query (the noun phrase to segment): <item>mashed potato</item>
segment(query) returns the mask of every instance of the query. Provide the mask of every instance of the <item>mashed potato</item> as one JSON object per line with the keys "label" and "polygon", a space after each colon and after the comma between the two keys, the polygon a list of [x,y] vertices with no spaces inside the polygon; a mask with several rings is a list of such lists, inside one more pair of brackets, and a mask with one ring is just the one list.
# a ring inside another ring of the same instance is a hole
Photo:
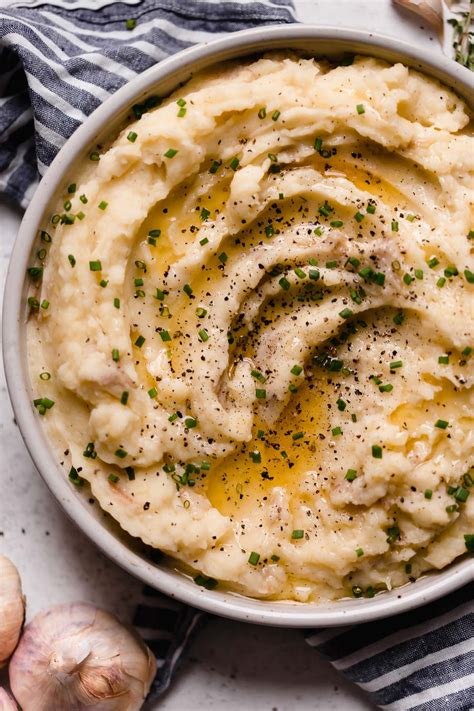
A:
{"label": "mashed potato", "polygon": [[272,54],[252,62],[226,65],[196,77],[166,100],[133,107],[137,117],[104,152],[75,175],[43,240],[44,274],[34,268],[29,335],[30,366],[36,406],[71,484],[89,482],[94,498],[129,533],[193,569],[198,584],[228,588],[253,597],[307,601],[367,595],[417,579],[425,570],[442,568],[473,547],[472,463],[474,446],[472,382],[473,306],[472,214],[474,146],[467,107],[450,89],[406,67],[360,57],[347,67],[286,54]]}

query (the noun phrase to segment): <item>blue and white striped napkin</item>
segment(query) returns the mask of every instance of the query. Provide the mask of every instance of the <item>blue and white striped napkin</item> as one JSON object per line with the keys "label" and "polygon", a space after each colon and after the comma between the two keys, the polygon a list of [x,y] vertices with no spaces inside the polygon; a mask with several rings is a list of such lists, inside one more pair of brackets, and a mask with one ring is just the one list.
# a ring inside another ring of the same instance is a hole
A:
{"label": "blue and white striped napkin", "polygon": [[[259,25],[296,22],[292,0],[125,0],[119,3],[108,0],[30,0],[11,3],[0,12],[0,193],[25,208],[39,180],[62,145],[88,115],[117,89],[136,75],[169,55],[198,42],[207,41],[230,32]],[[366,691],[378,707],[392,711],[471,711],[474,707],[474,631],[473,586],[467,587],[421,609],[384,620],[349,628],[307,631],[306,641],[331,661],[335,668]],[[167,689],[188,640],[205,618],[202,613],[145,588],[133,621],[157,656],[160,667],[150,697],[155,700]]]}

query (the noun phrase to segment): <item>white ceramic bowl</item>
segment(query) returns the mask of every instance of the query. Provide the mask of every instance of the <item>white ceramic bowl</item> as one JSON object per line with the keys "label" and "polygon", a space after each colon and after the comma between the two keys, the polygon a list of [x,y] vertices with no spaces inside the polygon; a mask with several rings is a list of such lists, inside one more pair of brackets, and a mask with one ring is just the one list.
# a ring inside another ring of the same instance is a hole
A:
{"label": "white ceramic bowl", "polygon": [[472,580],[472,561],[462,559],[441,572],[433,573],[405,587],[382,593],[371,599],[345,600],[325,605],[261,601],[218,590],[207,591],[195,585],[191,579],[167,566],[154,563],[151,550],[126,534],[69,483],[52,452],[33,407],[26,355],[26,271],[39,229],[43,227],[75,164],[94,147],[109,138],[123,121],[132,104],[152,94],[165,95],[193,73],[214,63],[276,48],[303,50],[316,56],[339,56],[345,52],[366,54],[392,61],[400,61],[441,80],[467,100],[472,100],[472,75],[465,69],[436,53],[414,48],[395,39],[369,33],[325,27],[293,25],[265,27],[236,33],[210,43],[185,50],[146,71],[118,91],[92,114],[63,147],[42,180],[23,219],[13,252],[7,279],[4,306],[3,345],[8,387],[17,421],[28,450],[46,483],[65,511],[101,550],[126,570],[158,590],[196,607],[231,618],[263,624],[294,627],[333,626],[357,623],[395,614],[435,599]]}

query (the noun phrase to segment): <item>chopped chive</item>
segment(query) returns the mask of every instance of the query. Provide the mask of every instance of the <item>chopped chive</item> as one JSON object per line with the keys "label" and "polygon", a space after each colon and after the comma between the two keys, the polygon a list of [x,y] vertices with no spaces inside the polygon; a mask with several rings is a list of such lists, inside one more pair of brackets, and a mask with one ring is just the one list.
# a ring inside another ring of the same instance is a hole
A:
{"label": "chopped chive", "polygon": [[382,392],[390,392],[393,390],[394,386],[391,384],[383,384],[379,386],[379,391]]}
{"label": "chopped chive", "polygon": [[334,220],[330,222],[330,226],[334,228],[338,228],[343,226],[343,224],[344,224],[342,220]]}
{"label": "chopped chive", "polygon": [[403,361],[399,360],[397,361],[392,361],[390,364],[390,370],[398,369],[399,368],[403,367]]}
{"label": "chopped chive", "polygon": [[365,113],[365,106],[362,104],[357,104],[356,107],[357,112],[360,116],[361,115]]}
{"label": "chopped chive", "polygon": [[224,252],[222,252],[222,253],[218,255],[218,258],[221,263],[224,264],[226,263],[228,259],[228,255]]}
{"label": "chopped chive", "polygon": [[373,280],[377,285],[382,286],[384,285],[385,281],[385,274],[381,272],[376,272],[373,276]]}
{"label": "chopped chive", "polygon": [[303,368],[299,365],[296,364],[291,368],[290,373],[296,376],[300,375],[303,370]]}
{"label": "chopped chive", "polygon": [[333,436],[338,436],[343,434],[342,430],[339,426],[332,429],[331,432]]}
{"label": "chopped chive", "polygon": [[207,220],[211,213],[210,212],[210,211],[205,208],[202,208],[200,215],[201,220],[205,221],[206,220]]}
{"label": "chopped chive", "polygon": [[295,433],[292,435],[292,439],[295,441],[299,441],[298,440],[303,438],[304,436],[304,432],[297,432],[299,433]]}
{"label": "chopped chive", "polygon": [[274,234],[274,229],[272,225],[267,225],[266,227],[265,225],[265,230],[264,230],[267,237],[272,237]]}
{"label": "chopped chive", "polygon": [[304,530],[300,529],[296,529],[292,531],[291,538],[295,540],[302,539],[304,536]]}
{"label": "chopped chive", "polygon": [[86,204],[88,203],[88,199],[85,194],[82,194],[79,198],[79,200],[82,202],[80,203]]}
{"label": "chopped chive", "polygon": [[364,552],[362,548],[357,548],[355,552],[356,552],[357,557],[362,557],[364,554]]}
{"label": "chopped chive", "polygon": [[375,214],[376,210],[376,208],[375,204],[371,203],[368,203],[366,210],[368,214]]}
{"label": "chopped chive", "polygon": [[222,161],[218,160],[213,160],[209,170],[209,173],[213,174],[217,173],[218,170],[222,163]]}
{"label": "chopped chive", "polygon": [[270,559],[271,559],[272,562],[278,562],[280,559],[279,555],[273,554]]}
{"label": "chopped chive", "polygon": [[266,382],[266,378],[261,372],[254,370],[251,371],[251,376],[255,378],[257,380],[262,383],[264,383]]}
{"label": "chopped chive", "polygon": [[137,23],[137,20],[133,18],[132,18],[125,20],[125,26],[128,31],[132,30],[136,27]]}
{"label": "chopped chive", "polygon": [[424,497],[429,500],[430,499],[432,498],[432,493],[433,493],[431,489],[426,489],[424,492]]}
{"label": "chopped chive", "polygon": [[321,138],[316,138],[314,142],[314,149],[318,152],[320,152],[323,144],[323,142]]}
{"label": "chopped chive", "polygon": [[320,274],[319,270],[315,269],[310,269],[309,272],[309,277],[310,279],[315,281],[319,280],[320,276]]}
{"label": "chopped chive", "polygon": [[301,268],[297,267],[294,269],[294,273],[301,279],[305,279],[307,275],[306,274]]}
{"label": "chopped chive", "polygon": [[141,348],[145,342],[146,338],[141,335],[139,336],[138,336],[134,344],[136,347]]}
{"label": "chopped chive", "polygon": [[156,397],[158,393],[157,392],[156,388],[150,388],[147,392],[147,393],[151,399],[152,397],[152,399]]}
{"label": "chopped chive", "polygon": [[127,458],[128,452],[121,447],[119,447],[115,452],[115,456],[121,459]]}
{"label": "chopped chive", "polygon": [[360,260],[357,258],[353,256],[352,256],[347,259],[346,265],[349,264],[355,268],[358,268],[360,265]]}
{"label": "chopped chive", "polygon": [[472,348],[471,347],[467,347],[462,351],[462,355],[467,357],[468,356],[471,354],[472,350]]}
{"label": "chopped chive", "polygon": [[261,463],[261,455],[259,451],[253,451],[251,452],[250,453],[250,457],[254,463]]}
{"label": "chopped chive", "polygon": [[112,349],[112,357],[113,361],[118,362],[120,357],[118,349]]}
{"label": "chopped chive", "polygon": [[445,430],[448,426],[449,425],[448,421],[442,420],[443,419],[439,419],[435,422],[434,426],[437,428]]}
{"label": "chopped chive", "polygon": [[347,481],[351,482],[357,478],[357,471],[353,469],[349,468],[346,473],[345,478]]}
{"label": "chopped chive", "polygon": [[49,308],[50,302],[46,300],[43,300],[40,305],[42,309],[47,310]]}
{"label": "chopped chive", "polygon": [[256,398],[259,399],[266,399],[267,394],[265,389],[256,388],[255,393]]}
{"label": "chopped chive", "polygon": [[474,534],[464,534],[464,538],[465,546],[468,551],[472,553],[474,553]]}
{"label": "chopped chive", "polygon": [[398,221],[394,220],[392,220],[391,225],[391,231],[394,232],[398,232],[399,230],[399,225]]}
{"label": "chopped chive", "polygon": [[200,245],[203,246],[209,242],[209,239],[206,237],[202,239],[199,242]]}
{"label": "chopped chive", "polygon": [[234,157],[233,157],[229,164],[229,167],[234,171],[236,171],[238,167],[240,162],[238,158],[236,156]]}
{"label": "chopped chive", "polygon": [[72,183],[68,186],[67,191],[69,194],[73,194],[75,193],[77,188],[76,187],[76,183]]}
{"label": "chopped chive", "polygon": [[135,278],[134,281],[134,285],[135,287],[139,287],[144,285],[144,280],[141,278]]}
{"label": "chopped chive", "polygon": [[66,200],[64,203],[64,210],[67,212],[71,210],[72,204],[70,200]]}
{"label": "chopped chive", "polygon": [[471,271],[467,269],[464,270],[464,275],[467,282],[473,284],[474,282],[474,273]]}
{"label": "chopped chive", "polygon": [[363,589],[359,586],[358,585],[354,585],[353,587],[352,585],[352,593],[355,598],[358,598],[362,597],[363,593]]}
{"label": "chopped chive", "polygon": [[177,152],[178,154],[178,149],[170,148],[164,153],[164,155],[165,157],[171,159],[176,156]]}
{"label": "chopped chive", "polygon": [[321,236],[323,233],[323,227],[321,226],[319,226],[314,229],[314,234],[318,235],[316,236]]}
{"label": "chopped chive", "polygon": [[129,466],[128,466],[124,468],[127,474],[128,478],[128,479],[132,481],[135,480],[135,470],[133,467]]}
{"label": "chopped chive", "polygon": [[358,223],[362,222],[365,216],[362,213],[358,211],[354,216],[354,218]]}
{"label": "chopped chive", "polygon": [[383,455],[383,451],[381,446],[377,445],[372,445],[372,457],[378,459],[382,459]]}
{"label": "chopped chive", "polygon": [[449,364],[449,357],[448,355],[438,356],[438,363],[441,364]]}
{"label": "chopped chive", "polygon": [[414,280],[414,277],[407,273],[405,273],[403,277],[403,281],[406,285],[410,285]]}
{"label": "chopped chive", "polygon": [[205,589],[210,590],[214,589],[218,586],[218,582],[215,578],[209,577],[199,574],[194,579],[195,584],[205,588]]}
{"label": "chopped chive", "polygon": [[263,107],[259,109],[258,114],[258,118],[263,119],[266,117],[266,107]]}
{"label": "chopped chive", "polygon": [[43,267],[28,267],[27,272],[32,281],[35,281],[41,279],[43,275]]}
{"label": "chopped chive", "polygon": [[40,373],[39,378],[44,381],[47,381],[51,379],[51,375],[49,372],[45,371],[41,372],[43,373]]}
{"label": "chopped chive", "polygon": [[198,333],[199,337],[202,342],[205,342],[209,340],[209,336],[208,332],[204,329],[202,329],[198,331]]}
{"label": "chopped chive", "polygon": [[196,309],[196,314],[198,317],[199,318],[204,318],[207,314],[207,310],[201,307],[200,307]]}
{"label": "chopped chive", "polygon": [[401,325],[405,319],[405,315],[401,312],[398,312],[393,318],[393,322],[397,325]]}
{"label": "chopped chive", "polygon": [[282,113],[278,110],[275,110],[272,115],[271,117],[273,121],[277,121],[281,114]]}
{"label": "chopped chive", "polygon": [[193,291],[190,285],[189,284],[185,284],[183,287],[183,290],[186,295],[191,298],[192,294],[193,296]]}
{"label": "chopped chive", "polygon": [[347,319],[354,314],[352,310],[348,308],[344,308],[343,310],[339,312],[339,316],[344,319]]}
{"label": "chopped chive", "polygon": [[78,219],[82,221],[85,217],[85,213],[81,211],[76,215],[77,219]]}
{"label": "chopped chive", "polygon": [[359,274],[365,281],[369,281],[373,274],[374,273],[372,268],[367,266],[368,267],[363,267],[359,272]]}
{"label": "chopped chive", "polygon": [[115,474],[111,473],[108,475],[108,479],[111,483],[115,484],[119,482],[119,476]]}
{"label": "chopped chive", "polygon": [[120,401],[122,405],[126,405],[128,401],[129,396],[129,392],[127,391],[123,391],[121,395]]}
{"label": "chopped chive", "polygon": [[176,116],[181,118],[185,116],[187,111],[186,107],[181,107],[178,111]]}
{"label": "chopped chive", "polygon": [[457,269],[454,265],[450,265],[444,269],[444,276],[448,278],[450,278],[458,275],[459,273]]}
{"label": "chopped chive", "polygon": [[132,143],[134,143],[136,140],[138,136],[138,135],[136,132],[132,131],[130,131],[127,136],[127,140]]}
{"label": "chopped chive", "polygon": [[443,288],[446,282],[446,278],[442,277],[441,277],[437,280],[436,285],[439,288]]}
{"label": "chopped chive", "polygon": [[420,280],[422,280],[424,276],[423,270],[419,269],[415,269],[414,273],[416,278]]}
{"label": "chopped chive", "polygon": [[164,292],[158,288],[156,288],[156,291],[155,298],[160,301],[163,301],[165,297],[165,292]]}
{"label": "chopped chive", "polygon": [[434,269],[438,264],[439,266],[439,260],[435,257],[431,257],[427,262],[427,266],[428,264],[429,268]]}
{"label": "chopped chive", "polygon": [[159,333],[160,336],[162,341],[164,342],[168,342],[172,340],[171,336],[167,330],[161,330]]}
{"label": "chopped chive", "polygon": [[187,417],[186,419],[185,417],[184,423],[186,428],[191,429],[195,428],[197,425],[197,419],[196,419],[192,417]]}
{"label": "chopped chive", "polygon": [[287,290],[289,290],[291,285],[289,281],[284,277],[282,277],[278,282],[281,288],[286,291]]}
{"label": "chopped chive", "polygon": [[347,405],[347,403],[343,400],[344,399],[338,398],[336,402],[337,406],[339,411],[343,411],[346,409]]}
{"label": "chopped chive", "polygon": [[398,526],[392,526],[394,527],[390,527],[386,530],[388,535],[386,541],[390,544],[396,542],[400,537],[400,530]]}
{"label": "chopped chive", "polygon": [[257,565],[260,559],[260,554],[255,552],[251,552],[250,557],[249,555],[248,562],[252,565]]}
{"label": "chopped chive", "polygon": [[325,263],[326,268],[331,269],[333,269],[337,267],[337,261],[335,260],[330,260]]}
{"label": "chopped chive", "polygon": [[102,269],[101,261],[99,260],[95,260],[89,262],[90,271],[97,272],[97,271],[101,271]]}
{"label": "chopped chive", "polygon": [[114,306],[115,308],[120,309],[120,299],[116,297],[115,297],[113,301]]}

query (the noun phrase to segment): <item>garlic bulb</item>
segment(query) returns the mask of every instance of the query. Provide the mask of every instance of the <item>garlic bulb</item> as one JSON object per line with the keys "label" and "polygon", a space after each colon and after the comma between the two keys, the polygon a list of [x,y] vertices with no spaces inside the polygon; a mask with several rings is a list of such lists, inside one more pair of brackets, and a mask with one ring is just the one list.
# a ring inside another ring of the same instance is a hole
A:
{"label": "garlic bulb", "polygon": [[443,26],[443,13],[441,0],[394,0],[396,4],[406,9],[413,11],[422,17],[436,28],[441,33]]}
{"label": "garlic bulb", "polygon": [[4,689],[0,688],[0,711],[17,711],[18,707],[13,699]]}
{"label": "garlic bulb", "polygon": [[25,606],[21,588],[21,581],[17,569],[9,559],[0,554],[0,668],[4,665],[13,652],[18,642],[24,619]]}
{"label": "garlic bulb", "polygon": [[156,661],[151,652],[134,631],[125,627],[114,616],[89,604],[77,603],[57,606],[39,615],[27,626],[9,667],[10,686],[23,711],[88,711],[92,707],[105,711],[135,711],[140,709],[147,694],[156,671]]}

